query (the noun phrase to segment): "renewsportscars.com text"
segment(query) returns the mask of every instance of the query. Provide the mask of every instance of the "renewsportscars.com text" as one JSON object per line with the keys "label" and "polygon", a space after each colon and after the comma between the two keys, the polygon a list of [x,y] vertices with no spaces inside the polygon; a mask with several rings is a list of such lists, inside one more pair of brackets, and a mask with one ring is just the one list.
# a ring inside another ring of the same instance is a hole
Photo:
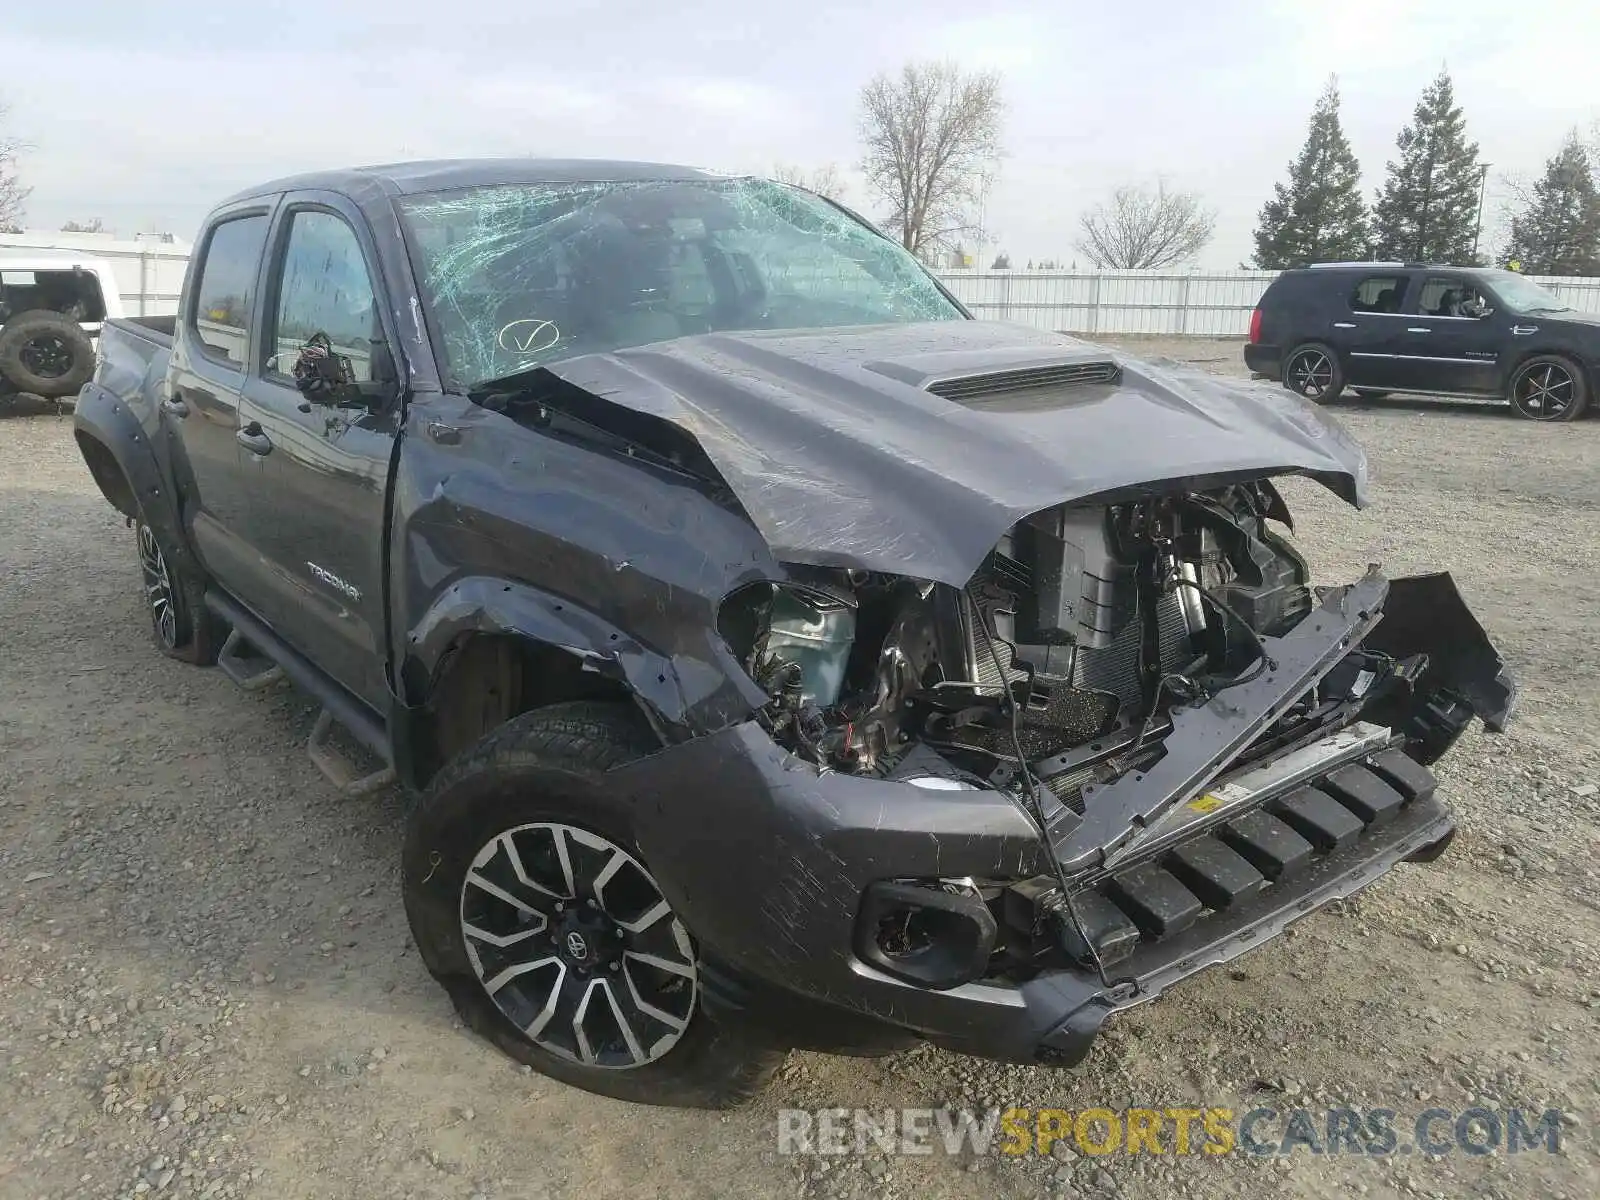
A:
{"label": "renewsportscars.com text", "polygon": [[837,1155],[880,1153],[916,1155],[1049,1155],[1059,1142],[1082,1155],[1227,1155],[1280,1156],[1294,1154],[1370,1156],[1561,1152],[1562,1111],[1427,1108],[1409,1117],[1389,1108],[1282,1109],[1167,1106],[1087,1109],[1023,1108],[968,1110],[945,1108],[780,1110],[776,1121],[780,1154]]}

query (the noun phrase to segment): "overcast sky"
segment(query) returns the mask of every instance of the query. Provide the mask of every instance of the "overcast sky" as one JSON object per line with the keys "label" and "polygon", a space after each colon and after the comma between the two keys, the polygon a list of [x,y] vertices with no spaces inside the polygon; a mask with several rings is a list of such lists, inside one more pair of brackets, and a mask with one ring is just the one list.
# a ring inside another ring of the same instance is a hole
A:
{"label": "overcast sky", "polygon": [[[33,144],[22,165],[33,191],[26,224],[45,229],[98,216],[122,232],[168,229],[188,239],[211,202],[243,185],[302,169],[420,157],[535,154],[648,158],[741,171],[769,171],[773,162],[850,167],[857,157],[856,102],[862,82],[911,58],[936,57],[1003,71],[1008,105],[1005,162],[985,216],[1012,258],[1073,257],[1077,215],[1116,184],[1158,178],[1201,193],[1221,214],[1201,265],[1230,268],[1249,255],[1256,212],[1303,139],[1310,106],[1330,71],[1340,76],[1346,129],[1373,189],[1422,88],[1447,63],[1493,181],[1504,170],[1536,172],[1569,128],[1600,121],[1600,10],[1589,0],[1339,0],[1206,0],[1111,3],[920,0],[703,0],[550,4],[548,0],[256,0],[78,0],[53,5],[12,3],[0,23],[0,95],[11,108],[11,132]],[[881,212],[854,178],[847,200],[869,213]]]}

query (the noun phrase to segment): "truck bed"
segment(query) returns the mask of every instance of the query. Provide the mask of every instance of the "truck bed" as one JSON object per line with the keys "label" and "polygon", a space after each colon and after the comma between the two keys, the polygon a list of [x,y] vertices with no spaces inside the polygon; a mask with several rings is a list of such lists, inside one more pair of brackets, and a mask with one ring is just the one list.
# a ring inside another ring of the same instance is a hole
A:
{"label": "truck bed", "polygon": [[175,334],[177,317],[173,315],[158,316],[115,318],[108,319],[104,324],[108,327],[123,327],[137,340],[147,340],[162,348],[170,348]]}
{"label": "truck bed", "polygon": [[143,415],[154,402],[153,388],[159,387],[165,376],[174,337],[176,317],[117,318],[106,321],[102,327],[95,380]]}

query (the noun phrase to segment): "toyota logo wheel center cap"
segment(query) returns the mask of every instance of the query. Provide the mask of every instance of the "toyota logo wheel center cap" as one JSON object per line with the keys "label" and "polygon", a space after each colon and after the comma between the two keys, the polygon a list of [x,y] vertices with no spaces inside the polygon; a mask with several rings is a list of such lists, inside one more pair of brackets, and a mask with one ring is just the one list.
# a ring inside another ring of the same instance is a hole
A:
{"label": "toyota logo wheel center cap", "polygon": [[581,975],[608,970],[627,947],[627,940],[621,927],[594,904],[580,901],[571,907],[567,907],[549,927],[549,941],[559,958]]}

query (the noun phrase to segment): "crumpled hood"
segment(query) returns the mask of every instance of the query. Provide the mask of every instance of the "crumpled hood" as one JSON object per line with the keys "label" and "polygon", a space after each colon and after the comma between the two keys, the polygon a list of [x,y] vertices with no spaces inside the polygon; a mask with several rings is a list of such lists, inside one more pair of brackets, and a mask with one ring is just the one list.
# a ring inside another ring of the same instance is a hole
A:
{"label": "crumpled hood", "polygon": [[[1052,506],[1148,485],[1199,487],[1268,474],[1301,473],[1317,479],[1353,504],[1365,503],[1366,465],[1363,451],[1336,422],[1281,388],[1213,376],[1173,363],[1149,364],[1061,335],[999,323],[953,321],[812,331],[701,335],[553,363],[548,372],[613,404],[671,422],[695,436],[780,561],[883,571],[963,586],[1013,523]],[[951,401],[924,389],[929,383],[1003,371],[1108,359],[1122,365],[1121,381],[1031,389]]]}

